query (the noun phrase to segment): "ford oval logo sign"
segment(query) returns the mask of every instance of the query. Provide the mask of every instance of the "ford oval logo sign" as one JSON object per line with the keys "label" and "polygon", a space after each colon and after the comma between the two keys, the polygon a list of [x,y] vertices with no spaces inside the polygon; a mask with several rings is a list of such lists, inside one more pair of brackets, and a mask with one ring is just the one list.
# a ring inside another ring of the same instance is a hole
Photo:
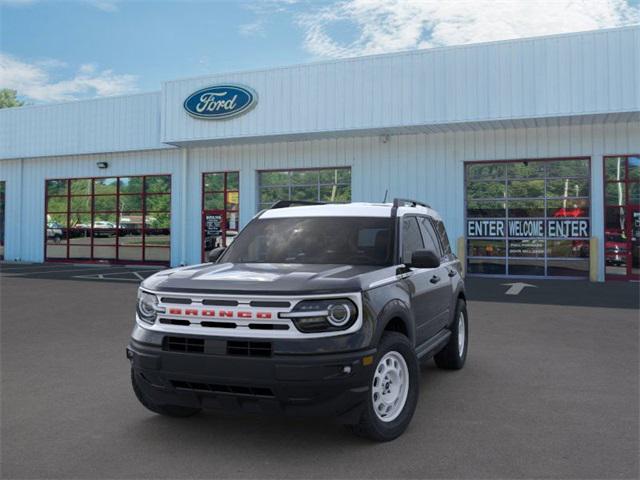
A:
{"label": "ford oval logo sign", "polygon": [[190,95],[184,102],[184,108],[193,117],[205,119],[225,119],[242,114],[254,107],[257,101],[257,95],[253,90],[245,86],[235,85],[216,85],[199,90]]}

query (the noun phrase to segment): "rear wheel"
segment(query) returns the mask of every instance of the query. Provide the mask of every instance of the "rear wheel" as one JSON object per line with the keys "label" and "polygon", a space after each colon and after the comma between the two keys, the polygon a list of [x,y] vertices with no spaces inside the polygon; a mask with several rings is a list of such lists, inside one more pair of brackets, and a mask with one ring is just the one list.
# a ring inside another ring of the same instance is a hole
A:
{"label": "rear wheel", "polygon": [[144,381],[145,380],[140,379],[133,369],[131,369],[131,379],[134,392],[137,398],[144,407],[153,412],[161,415],[173,417],[187,417],[192,416],[200,412],[201,408],[194,408],[175,405],[159,405],[154,402],[147,396],[141,388],[139,382]]}
{"label": "rear wheel", "polygon": [[455,370],[463,368],[467,357],[468,341],[468,317],[465,300],[459,299],[457,305],[454,321],[450,329],[452,334],[447,344],[434,358],[436,364],[439,368],[444,369]]}
{"label": "rear wheel", "polygon": [[355,434],[381,442],[393,440],[399,436],[405,431],[411,420],[417,404],[418,394],[418,361],[411,343],[404,335],[394,332],[388,332],[383,335],[380,343],[370,378],[370,391],[367,397],[365,408],[358,424],[348,426]]}

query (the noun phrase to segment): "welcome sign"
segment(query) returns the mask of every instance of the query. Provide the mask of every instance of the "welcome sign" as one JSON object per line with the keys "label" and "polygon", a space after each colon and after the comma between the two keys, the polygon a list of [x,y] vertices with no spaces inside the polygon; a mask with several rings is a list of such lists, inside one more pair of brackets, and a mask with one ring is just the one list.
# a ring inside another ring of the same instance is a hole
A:
{"label": "welcome sign", "polygon": [[512,219],[510,220],[496,219],[485,220],[481,219],[467,220],[467,238],[538,238],[542,237],[553,238],[589,238],[589,219]]}
{"label": "welcome sign", "polygon": [[183,105],[188,114],[196,118],[213,120],[222,119],[226,119],[240,115],[254,107],[257,102],[257,95],[253,90],[248,87],[239,85],[215,85],[197,91],[193,93],[185,100]]}

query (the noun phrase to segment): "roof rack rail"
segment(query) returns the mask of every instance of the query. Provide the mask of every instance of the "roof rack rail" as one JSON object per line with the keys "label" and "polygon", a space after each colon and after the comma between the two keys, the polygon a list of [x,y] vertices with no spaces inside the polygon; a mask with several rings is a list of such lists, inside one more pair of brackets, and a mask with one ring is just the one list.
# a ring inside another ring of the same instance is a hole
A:
{"label": "roof rack rail", "polygon": [[287,207],[298,206],[323,205],[327,204],[325,202],[313,201],[309,201],[287,200],[279,200],[270,207],[270,209],[287,208]]}
{"label": "roof rack rail", "polygon": [[405,206],[412,206],[410,207],[422,206],[426,208],[432,208],[430,205],[423,202],[420,202],[415,200],[398,198],[394,198],[393,203],[393,208],[397,209],[398,207]]}

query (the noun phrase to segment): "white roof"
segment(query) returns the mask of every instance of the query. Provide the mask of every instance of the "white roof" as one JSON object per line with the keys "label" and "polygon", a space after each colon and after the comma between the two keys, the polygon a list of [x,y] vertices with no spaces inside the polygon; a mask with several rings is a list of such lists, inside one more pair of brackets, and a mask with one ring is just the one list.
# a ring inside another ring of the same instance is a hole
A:
{"label": "white roof", "polygon": [[[393,203],[371,203],[357,202],[346,204],[334,204],[295,206],[283,208],[270,209],[261,214],[260,217],[265,219],[274,218],[308,217],[391,217]],[[397,215],[401,216],[408,213],[419,213],[428,215],[439,220],[441,219],[440,215],[433,209],[420,206],[415,207],[403,206],[398,208]]]}

